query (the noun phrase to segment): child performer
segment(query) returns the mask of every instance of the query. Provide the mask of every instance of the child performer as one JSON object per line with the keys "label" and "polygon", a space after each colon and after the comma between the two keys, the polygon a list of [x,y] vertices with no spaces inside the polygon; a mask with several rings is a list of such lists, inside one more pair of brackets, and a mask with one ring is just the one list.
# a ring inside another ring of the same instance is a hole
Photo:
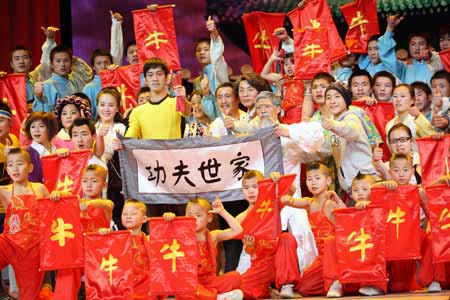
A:
{"label": "child performer", "polygon": [[[240,289],[241,283],[241,277],[238,272],[232,271],[220,276],[216,276],[216,261],[217,251],[216,246],[219,242],[232,239],[242,232],[242,228],[238,221],[224,209],[221,201],[217,198],[211,205],[206,199],[198,198],[200,199],[190,200],[186,207],[186,216],[192,217],[196,217],[196,228],[199,251],[198,288],[197,295],[192,299],[212,300],[218,299],[239,300],[243,300],[243,294]],[[213,220],[213,214],[220,215],[230,225],[230,229],[209,231],[206,226]],[[176,216],[172,213],[166,213],[162,217],[167,221],[172,221]],[[187,296],[183,299],[190,299],[192,298]]]}
{"label": "child performer", "polygon": [[11,263],[14,269],[19,290],[23,300],[34,300],[38,298],[44,273],[39,271],[39,241],[40,237],[39,233],[38,198],[48,197],[49,193],[44,185],[40,183],[33,183],[28,181],[28,177],[33,168],[30,157],[27,151],[19,148],[14,148],[9,151],[6,160],[6,165],[7,171],[12,180],[12,184],[0,187],[0,201],[4,207],[7,207],[5,227],[4,233],[0,235],[0,269],[2,269]]}

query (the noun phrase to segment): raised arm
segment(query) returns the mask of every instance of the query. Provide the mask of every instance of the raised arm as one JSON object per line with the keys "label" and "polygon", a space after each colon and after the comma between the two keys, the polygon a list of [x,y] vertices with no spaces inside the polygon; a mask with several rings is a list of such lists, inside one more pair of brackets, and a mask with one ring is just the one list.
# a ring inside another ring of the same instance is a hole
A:
{"label": "raised arm", "polygon": [[281,54],[277,51],[279,50],[274,50],[274,51],[264,66],[261,72],[261,77],[271,82],[277,82],[282,79],[282,78],[281,74],[271,72],[272,66],[273,63],[277,61],[282,61],[282,59],[279,55]]}
{"label": "raised arm", "polygon": [[223,241],[232,239],[241,233],[242,233],[243,229],[239,222],[230,214],[225,210],[221,201],[217,198],[212,204],[212,211],[210,212],[220,215],[227,223],[230,227],[229,229],[221,230],[215,230],[211,232],[211,236],[212,236],[216,243]]}
{"label": "raised arm", "polygon": [[121,65],[123,54],[123,40],[122,25],[123,17],[120,13],[111,11],[110,12],[112,23],[111,29],[110,52],[113,59],[112,63],[116,65]]}

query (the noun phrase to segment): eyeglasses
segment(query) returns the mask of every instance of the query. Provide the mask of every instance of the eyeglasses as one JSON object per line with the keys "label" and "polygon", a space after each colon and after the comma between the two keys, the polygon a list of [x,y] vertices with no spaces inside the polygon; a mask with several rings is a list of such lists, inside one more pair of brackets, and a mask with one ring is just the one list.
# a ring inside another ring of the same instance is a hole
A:
{"label": "eyeglasses", "polygon": [[404,143],[411,139],[411,137],[402,137],[398,138],[391,138],[390,140],[390,144],[396,144],[400,142],[400,143]]}

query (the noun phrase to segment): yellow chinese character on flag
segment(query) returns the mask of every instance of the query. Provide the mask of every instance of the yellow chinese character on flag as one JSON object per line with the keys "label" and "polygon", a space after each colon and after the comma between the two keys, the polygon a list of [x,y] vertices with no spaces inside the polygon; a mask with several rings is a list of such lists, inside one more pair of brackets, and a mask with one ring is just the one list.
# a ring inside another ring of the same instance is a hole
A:
{"label": "yellow chinese character on flag", "polygon": [[[448,208],[444,208],[441,213],[439,220],[440,228],[441,230],[445,230],[450,229],[450,212]],[[441,226],[441,223],[444,223],[447,222],[446,224],[442,224]]]}
{"label": "yellow chinese character on flag", "polygon": [[109,272],[109,276],[110,286],[112,286],[112,272],[118,269],[118,266],[116,266],[118,259],[109,254],[109,256],[107,260],[103,257],[102,256],[102,261],[100,266],[100,270],[107,272]]}
{"label": "yellow chinese character on flag", "polygon": [[267,199],[262,202],[260,206],[256,211],[256,212],[260,214],[260,219],[263,219],[265,214],[271,212],[272,210],[271,206],[272,202],[270,199]]}
{"label": "yellow chinese character on flag", "polygon": [[352,18],[351,23],[349,27],[349,29],[352,29],[359,26],[360,27],[361,35],[363,35],[363,37],[365,33],[364,30],[364,26],[362,25],[369,23],[368,20],[364,19],[364,17],[361,13],[360,11],[357,11],[356,17]]}
{"label": "yellow chinese character on flag", "polygon": [[167,39],[159,38],[165,35],[166,34],[162,32],[158,32],[155,30],[154,29],[153,33],[148,33],[148,37],[144,40],[146,41],[145,46],[155,45],[156,49],[160,49],[160,43],[168,43],[168,41]]}
{"label": "yellow chinese character on flag", "polygon": [[[8,100],[8,98],[4,97],[2,100],[4,103],[9,105]],[[17,111],[16,110],[11,108],[11,111],[12,115],[17,115]]]}
{"label": "yellow chinese character on flag", "polygon": [[403,218],[406,214],[398,205],[395,212],[390,209],[389,212],[387,220],[387,223],[391,223],[396,225],[396,237],[398,241],[399,235],[399,226],[400,224],[405,222],[405,219]]}
{"label": "yellow chinese character on flag", "polygon": [[70,176],[65,175],[63,179],[59,178],[57,184],[56,189],[57,191],[70,192],[72,191],[72,186],[74,182],[73,181]]}
{"label": "yellow chinese character on flag", "polygon": [[168,260],[171,259],[172,261],[172,273],[176,272],[176,259],[179,257],[185,257],[185,253],[181,251],[179,251],[181,246],[180,245],[175,238],[173,240],[171,245],[167,244],[164,244],[162,248],[160,249],[160,253],[163,253],[169,250],[171,251],[162,256],[164,260]]}
{"label": "yellow chinese character on flag", "polygon": [[127,96],[126,93],[127,89],[125,85],[125,84],[122,83],[121,85],[117,87],[117,89],[121,95],[121,100],[123,111],[125,111],[132,106],[131,105],[127,106],[127,99],[133,99],[133,97],[131,96]]}
{"label": "yellow chinese character on flag", "polygon": [[261,32],[256,33],[253,39],[253,42],[259,40],[259,43],[255,43],[254,46],[254,48],[267,49],[271,49],[270,44],[266,43],[269,39],[269,38],[267,35],[266,30],[259,31]]}
{"label": "yellow chinese character on flag", "polygon": [[69,231],[69,230],[73,229],[73,225],[69,223],[64,223],[64,220],[61,218],[57,218],[57,221],[53,220],[52,223],[51,228],[51,232],[55,234],[50,237],[51,242],[52,241],[58,241],[58,243],[60,247],[64,247],[66,243],[66,238],[68,238],[73,239],[75,236],[73,232]]}
{"label": "yellow chinese character on flag", "polygon": [[302,55],[303,56],[310,56],[311,59],[315,58],[318,55],[324,52],[320,45],[312,43],[313,44],[308,44],[304,49]]}
{"label": "yellow chinese character on flag", "polygon": [[366,258],[366,249],[373,248],[374,244],[372,243],[368,243],[366,242],[372,238],[370,234],[365,233],[365,232],[364,228],[360,228],[360,231],[359,236],[356,231],[354,231],[348,236],[347,240],[347,244],[351,241],[358,242],[360,243],[355,246],[351,247],[349,251],[352,252],[357,251],[361,251],[361,262],[364,262]]}

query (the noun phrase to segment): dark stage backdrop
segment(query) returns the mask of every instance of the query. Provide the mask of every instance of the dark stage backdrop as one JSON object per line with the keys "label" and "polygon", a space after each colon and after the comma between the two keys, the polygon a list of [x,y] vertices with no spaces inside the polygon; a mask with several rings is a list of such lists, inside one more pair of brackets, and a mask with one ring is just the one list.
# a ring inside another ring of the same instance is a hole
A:
{"label": "dark stage backdrop", "polygon": [[[109,49],[110,45],[110,32],[111,24],[109,10],[120,12],[124,17],[124,22],[122,26],[124,38],[124,47],[130,40],[134,39],[134,35],[132,15],[131,11],[137,9],[145,8],[149,3],[166,4],[176,4],[174,11],[174,15],[178,46],[182,66],[191,70],[193,78],[198,74],[199,69],[194,56],[194,43],[197,38],[208,35],[205,25],[206,4],[204,0],[185,0],[163,1],[133,0],[71,0],[72,27],[72,35],[73,47],[75,55],[79,56],[88,61],[91,53],[95,48],[102,48]],[[239,69],[241,65],[250,63],[250,59],[248,55],[240,49],[235,46],[222,35],[225,45],[225,58],[228,64],[232,67],[235,74],[239,73]]]}

